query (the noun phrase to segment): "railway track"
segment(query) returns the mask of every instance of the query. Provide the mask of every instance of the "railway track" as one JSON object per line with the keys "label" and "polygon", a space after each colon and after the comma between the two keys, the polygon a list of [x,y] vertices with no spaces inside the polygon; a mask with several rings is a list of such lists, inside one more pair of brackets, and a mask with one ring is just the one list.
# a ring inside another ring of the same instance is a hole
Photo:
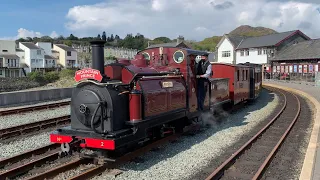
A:
{"label": "railway track", "polygon": [[0,129],[0,139],[7,139],[13,137],[18,136],[32,132],[37,131],[51,127],[54,127],[60,125],[64,125],[70,123],[70,115],[65,115],[67,116],[64,116],[53,118],[48,119],[32,123],[26,124],[21,125],[3,129]]}
{"label": "railway track", "polygon": [[0,111],[0,116],[10,115],[13,114],[25,112],[29,112],[33,111],[46,109],[59,107],[69,105],[71,101],[63,101],[65,102],[60,102],[47,104],[43,105],[29,106],[30,107],[17,108],[5,110]]}
{"label": "railway track", "polygon": [[[84,170],[85,171],[70,178],[70,180],[87,179],[95,176],[109,169],[110,174],[121,173],[121,171],[117,169],[120,165],[142,155],[147,152],[165,143],[178,139],[178,138],[185,133],[178,133],[166,137],[157,141],[150,143],[145,146],[118,158],[116,161],[101,165],[93,165],[97,161],[92,158],[85,158],[81,156],[72,156],[70,160],[65,163],[61,163],[60,165],[45,171],[41,171],[41,173],[31,173],[32,176],[29,175],[22,179],[35,180],[40,180],[44,179],[53,178],[61,173],[67,172],[67,171],[78,168],[79,166],[91,163],[93,166]],[[17,156],[0,161],[0,179],[15,178],[19,176],[23,176],[36,167],[38,167],[54,161],[59,158],[60,144],[52,144],[47,146],[18,155]]]}
{"label": "railway track", "polygon": [[284,90],[274,89],[282,94],[283,100],[283,105],[280,111],[271,120],[268,124],[264,127],[254,136],[239,149],[234,153],[216,169],[206,178],[206,180],[217,179],[260,179],[263,175],[266,170],[280,147],[288,135],[298,118],[301,110],[301,105],[299,100],[297,96],[289,92],[283,91]]}

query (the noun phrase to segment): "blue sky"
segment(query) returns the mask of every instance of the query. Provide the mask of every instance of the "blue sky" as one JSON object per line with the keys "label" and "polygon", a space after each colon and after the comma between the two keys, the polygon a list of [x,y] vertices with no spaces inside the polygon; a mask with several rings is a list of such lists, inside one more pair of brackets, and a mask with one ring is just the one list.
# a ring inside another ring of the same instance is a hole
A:
{"label": "blue sky", "polygon": [[140,33],[151,39],[161,36],[166,36],[173,39],[182,34],[187,40],[203,40],[203,38],[214,36],[220,36],[231,31],[240,25],[261,26],[273,29],[279,32],[289,31],[298,29],[312,38],[320,38],[320,0],[240,0],[206,0],[57,0],[53,1],[45,0],[1,0],[0,5],[1,10],[0,12],[2,25],[0,29],[0,39],[15,39],[20,37],[49,35],[53,37],[58,35],[69,36],[71,33],[79,37],[88,36],[95,36],[103,31],[107,31],[107,35],[113,34],[117,34],[123,37],[129,33]]}
{"label": "blue sky", "polygon": [[12,37],[17,35],[17,29],[22,28],[35,31],[45,35],[49,35],[52,31],[56,31],[58,34],[67,35],[71,33],[71,31],[65,28],[66,16],[69,9],[75,6],[79,6],[88,4],[92,4],[97,3],[102,1],[100,0],[56,0],[52,1],[48,0],[0,0],[0,6],[1,10],[0,13],[2,25],[0,29],[0,37]]}

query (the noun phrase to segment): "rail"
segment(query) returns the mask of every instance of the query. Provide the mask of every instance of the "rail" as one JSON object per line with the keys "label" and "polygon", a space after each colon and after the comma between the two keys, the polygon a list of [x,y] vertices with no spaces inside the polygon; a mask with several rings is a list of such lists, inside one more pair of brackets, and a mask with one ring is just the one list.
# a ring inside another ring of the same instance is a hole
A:
{"label": "rail", "polygon": [[41,110],[46,109],[59,107],[69,105],[71,101],[63,101],[65,102],[60,102],[47,104],[43,105],[30,106],[21,108],[16,108],[12,109],[2,110],[0,112],[0,116],[10,115],[13,114],[25,112],[29,112],[37,110]]}
{"label": "rail", "polygon": [[[299,116],[301,109],[301,105],[299,100],[296,95],[290,93],[290,95],[294,97],[289,100],[295,99],[295,102],[287,102],[288,92],[284,93],[277,89],[284,98],[284,103],[280,111],[273,117],[269,123],[265,126],[253,137],[234,153],[207,177],[206,180],[213,180],[219,179],[223,176],[225,176],[225,172],[233,166],[235,162],[239,161],[244,153],[254,146],[254,143],[259,141],[259,137],[260,137],[268,131],[275,122],[281,118],[284,119],[287,114],[283,115],[284,112],[289,113],[296,109],[296,113],[290,124],[272,149],[258,169],[254,174],[253,179],[260,179],[263,174],[266,168],[267,168],[275,154],[282,144],[292,128],[297,120]],[[294,107],[296,101],[297,107]]]}

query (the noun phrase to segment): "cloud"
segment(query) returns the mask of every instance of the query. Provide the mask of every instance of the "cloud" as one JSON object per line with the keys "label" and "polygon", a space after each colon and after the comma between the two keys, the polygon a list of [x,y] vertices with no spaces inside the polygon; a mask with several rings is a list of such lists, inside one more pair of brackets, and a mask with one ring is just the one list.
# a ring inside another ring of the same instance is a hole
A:
{"label": "cloud", "polygon": [[[207,36],[222,35],[229,32],[240,25],[261,26],[274,29],[279,32],[295,30],[303,22],[320,22],[319,9],[320,1],[304,1],[258,0],[153,0],[123,0],[121,1],[107,1],[103,3],[79,6],[75,6],[70,8],[66,16],[67,20],[65,26],[67,29],[81,36],[95,36],[103,31],[109,34],[117,34],[123,37],[129,33],[140,33],[151,39],[161,36],[166,36],[173,39],[182,34],[186,39],[193,40],[201,40]],[[319,36],[316,32],[320,32],[320,23],[315,23],[309,28],[300,29],[309,36],[315,38]]]}
{"label": "cloud", "polygon": [[312,27],[312,23],[306,21],[302,21],[298,26],[298,28],[305,29],[310,29]]}
{"label": "cloud", "polygon": [[234,5],[233,3],[229,1],[221,2],[217,2],[217,0],[211,2],[210,3],[215,9],[222,10],[230,8],[234,6]]}
{"label": "cloud", "polygon": [[[17,35],[13,37],[4,37],[0,38],[0,39],[5,40],[16,40],[20,38],[35,37],[39,37],[39,38],[43,36],[45,36],[45,35],[39,32],[36,32],[32,30],[28,30],[23,28],[19,28],[17,31]],[[54,31],[51,31],[53,32],[49,35],[52,39],[53,38],[60,36]]]}

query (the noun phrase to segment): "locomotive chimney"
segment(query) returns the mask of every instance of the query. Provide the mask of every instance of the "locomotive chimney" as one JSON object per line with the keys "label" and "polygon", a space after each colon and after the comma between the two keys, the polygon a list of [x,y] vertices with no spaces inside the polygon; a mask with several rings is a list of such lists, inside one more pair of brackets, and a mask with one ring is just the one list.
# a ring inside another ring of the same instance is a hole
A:
{"label": "locomotive chimney", "polygon": [[100,40],[95,40],[90,42],[92,47],[92,68],[100,71],[101,75],[104,76],[104,45],[106,41]]}

